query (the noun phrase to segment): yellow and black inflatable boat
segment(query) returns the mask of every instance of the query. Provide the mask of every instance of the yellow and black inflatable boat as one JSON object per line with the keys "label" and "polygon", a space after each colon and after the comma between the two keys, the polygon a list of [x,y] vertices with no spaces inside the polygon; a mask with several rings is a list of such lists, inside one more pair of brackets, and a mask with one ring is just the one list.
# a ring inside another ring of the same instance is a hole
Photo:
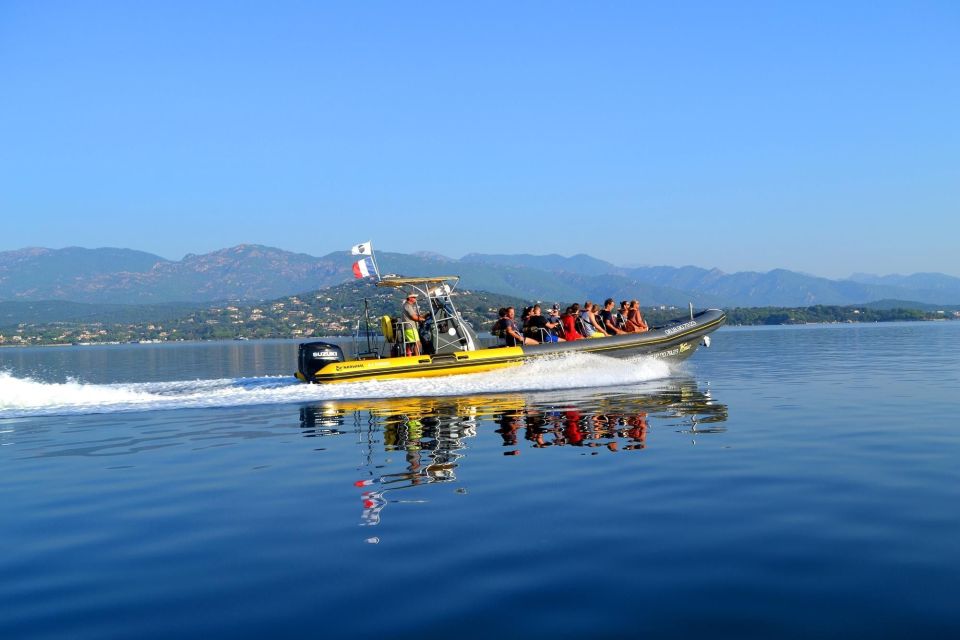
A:
{"label": "yellow and black inflatable boat", "polygon": [[[403,288],[416,292],[428,302],[427,342],[432,352],[428,355],[381,357],[375,353],[347,360],[340,346],[325,342],[307,342],[299,346],[297,379],[305,382],[327,383],[431,377],[484,372],[519,366],[528,360],[572,353],[590,353],[621,358],[641,355],[672,360],[682,360],[690,356],[702,344],[709,346],[709,335],[725,322],[726,316],[722,310],[709,309],[671,322],[641,334],[626,334],[594,339],[509,347],[482,347],[472,329],[457,312],[450,295],[458,279],[455,275],[430,278],[385,277],[377,286]],[[385,320],[381,329],[387,343],[403,339],[403,329]]]}

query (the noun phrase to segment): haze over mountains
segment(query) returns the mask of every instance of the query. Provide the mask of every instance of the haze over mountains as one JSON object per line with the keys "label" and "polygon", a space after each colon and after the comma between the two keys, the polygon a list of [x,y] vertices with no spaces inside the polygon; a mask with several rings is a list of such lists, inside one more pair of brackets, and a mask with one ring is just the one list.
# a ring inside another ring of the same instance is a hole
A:
{"label": "haze over mountains", "polygon": [[[461,275],[461,287],[517,296],[526,300],[561,301],[611,298],[639,298],[644,305],[684,305],[689,301],[698,306],[770,306],[849,305],[891,300],[948,305],[960,304],[960,278],[937,273],[880,276],[856,274],[845,280],[832,280],[780,269],[763,273],[751,272],[729,273],[693,266],[621,267],[591,256],[469,254],[458,260],[427,253],[406,254],[379,252],[377,256],[381,272],[409,275]],[[74,247],[59,249],[30,248],[0,253],[0,301],[64,300],[100,304],[154,304],[172,302],[201,303],[226,300],[248,301],[269,299],[323,288],[351,280],[353,259],[345,250],[318,257],[257,245],[241,245],[201,255],[188,255],[176,262],[136,250],[111,248],[89,249]]]}

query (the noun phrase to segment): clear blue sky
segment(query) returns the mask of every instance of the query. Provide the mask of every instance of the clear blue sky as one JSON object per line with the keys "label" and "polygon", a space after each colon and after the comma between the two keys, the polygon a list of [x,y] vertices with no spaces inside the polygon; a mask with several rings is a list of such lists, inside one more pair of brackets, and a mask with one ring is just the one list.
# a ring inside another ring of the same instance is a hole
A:
{"label": "clear blue sky", "polygon": [[0,0],[0,251],[30,246],[130,247],[175,259],[243,243],[260,243],[319,256],[371,238],[380,250],[430,250],[457,257],[469,252],[590,254],[621,264],[696,265],[734,271],[782,267],[833,278],[861,271],[879,273],[939,271],[960,277],[960,2],[367,2],[60,2]]}

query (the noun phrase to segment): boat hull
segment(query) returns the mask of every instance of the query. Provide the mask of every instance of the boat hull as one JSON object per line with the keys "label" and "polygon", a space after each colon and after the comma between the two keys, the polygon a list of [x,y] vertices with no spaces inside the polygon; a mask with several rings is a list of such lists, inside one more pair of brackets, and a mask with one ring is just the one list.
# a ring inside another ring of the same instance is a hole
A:
{"label": "boat hull", "polygon": [[529,346],[499,347],[437,355],[428,355],[334,362],[323,367],[310,376],[298,371],[297,378],[304,382],[329,383],[432,377],[485,372],[519,366],[527,361],[573,353],[588,353],[620,358],[643,356],[678,361],[690,357],[708,334],[712,333],[725,322],[726,316],[721,310],[709,309],[691,317],[675,321],[641,334],[628,334],[558,343],[547,343]]}

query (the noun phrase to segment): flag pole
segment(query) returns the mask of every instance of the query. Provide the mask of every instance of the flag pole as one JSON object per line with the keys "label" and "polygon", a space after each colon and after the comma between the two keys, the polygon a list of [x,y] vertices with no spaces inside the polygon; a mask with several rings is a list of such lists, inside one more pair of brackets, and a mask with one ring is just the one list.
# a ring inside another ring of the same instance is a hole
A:
{"label": "flag pole", "polygon": [[375,253],[372,245],[372,241],[368,240],[367,242],[356,245],[351,249],[351,254],[363,256],[361,259],[366,266],[366,256],[369,249],[369,257],[374,268],[374,272],[378,281],[382,280],[377,262],[376,263]]}
{"label": "flag pole", "polygon": [[368,355],[372,351],[370,334],[368,302],[368,298],[364,298],[364,306],[365,326],[365,330],[367,342],[367,351]]}
{"label": "flag pole", "polygon": [[376,276],[378,281],[382,280],[377,263],[375,256],[375,252],[372,246],[372,242],[370,242],[370,248],[371,258],[374,268]]}

